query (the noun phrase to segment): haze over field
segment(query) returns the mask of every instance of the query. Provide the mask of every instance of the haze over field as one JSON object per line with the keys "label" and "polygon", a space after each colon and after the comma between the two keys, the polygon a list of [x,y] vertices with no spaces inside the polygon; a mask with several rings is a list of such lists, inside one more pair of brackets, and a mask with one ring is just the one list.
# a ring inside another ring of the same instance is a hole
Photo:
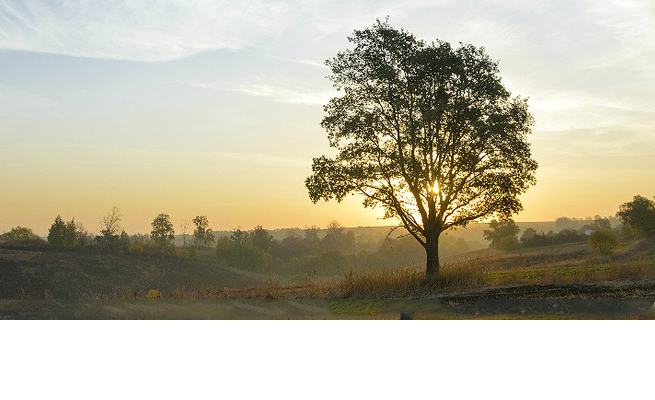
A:
{"label": "haze over field", "polygon": [[635,194],[654,196],[655,144],[655,5],[650,1],[551,1],[536,5],[518,1],[457,2],[385,1],[365,3],[297,1],[185,2],[113,2],[108,6],[89,1],[8,1],[0,3],[0,185],[0,232],[20,224],[43,236],[57,214],[82,222],[90,231],[99,232],[101,217],[115,204],[124,214],[121,225],[129,232],[149,232],[153,217],[162,212],[170,214],[177,229],[180,220],[206,214],[215,230],[261,226],[272,228],[326,224],[336,218],[345,226],[389,225],[377,210],[363,210],[360,198],[349,198],[343,203],[311,204],[303,180],[310,174],[312,157],[331,153],[320,122],[324,114],[322,106],[337,93],[332,87],[322,62],[348,47],[351,33],[389,15],[391,23],[429,41],[435,39],[484,46],[490,57],[500,61],[500,77],[513,94],[527,97],[536,122],[530,139],[534,156],[539,163],[537,182],[521,199],[525,208],[516,221],[551,221],[560,216],[611,215]]}

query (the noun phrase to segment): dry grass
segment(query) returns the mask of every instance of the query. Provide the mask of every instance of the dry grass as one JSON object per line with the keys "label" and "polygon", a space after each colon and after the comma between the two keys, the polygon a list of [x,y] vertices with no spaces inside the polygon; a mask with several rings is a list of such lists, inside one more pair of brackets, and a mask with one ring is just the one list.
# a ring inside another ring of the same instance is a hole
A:
{"label": "dry grass", "polygon": [[528,269],[519,269],[503,272],[487,273],[486,280],[490,286],[502,286],[524,284],[563,284],[620,281],[626,280],[633,281],[655,278],[655,264],[651,261],[641,261],[639,262],[630,262],[599,264],[591,264],[558,268]]}
{"label": "dry grass", "polygon": [[[200,286],[190,290],[181,285],[166,296],[162,291],[162,298],[183,299],[298,299],[324,298],[341,299],[347,298],[358,299],[418,298],[465,293],[480,289],[490,289],[523,285],[567,285],[581,283],[598,283],[614,281],[637,281],[655,278],[655,256],[640,256],[637,261],[607,257],[599,257],[572,249],[579,257],[571,257],[563,253],[549,259],[546,254],[535,253],[509,254],[492,254],[482,258],[469,258],[442,264],[439,279],[426,281],[424,268],[410,267],[376,271],[370,270],[351,271],[329,281],[316,281],[309,279],[303,283],[283,285],[273,278],[261,285],[216,289],[209,286]],[[127,291],[123,298],[140,298],[133,292]]]}
{"label": "dry grass", "polygon": [[[178,287],[168,296],[162,295],[162,298],[177,299],[260,299],[264,298],[277,299],[304,298],[371,298],[369,299],[427,297],[439,293],[453,293],[482,287],[486,284],[484,271],[473,262],[442,266],[438,280],[426,280],[425,271],[415,267],[378,271],[350,271],[340,278],[329,281],[318,281],[308,280],[301,284],[281,285],[276,279],[271,279],[264,285],[252,287],[228,288],[218,290],[210,286],[199,286],[191,291],[183,286]],[[123,293],[123,299],[140,299],[136,292],[128,290]]]}
{"label": "dry grass", "polygon": [[638,280],[655,278],[655,262],[622,263],[609,266],[611,267],[606,272],[608,280]]}
{"label": "dry grass", "polygon": [[450,293],[479,288],[485,286],[484,270],[474,262],[468,262],[452,265],[446,265],[441,268],[439,278],[435,280],[426,280],[425,271],[415,267],[407,268],[400,268],[390,271],[372,272],[368,271],[356,272],[351,271],[335,284],[340,296],[346,298],[393,298],[424,297],[440,293]]}

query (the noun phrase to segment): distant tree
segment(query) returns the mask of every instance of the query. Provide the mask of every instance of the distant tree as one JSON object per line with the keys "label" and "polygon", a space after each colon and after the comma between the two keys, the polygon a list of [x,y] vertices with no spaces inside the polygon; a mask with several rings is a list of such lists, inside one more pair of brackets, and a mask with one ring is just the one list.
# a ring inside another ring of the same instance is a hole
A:
{"label": "distant tree", "polygon": [[76,223],[76,241],[78,245],[82,246],[86,246],[92,243],[92,237],[89,233],[85,228],[82,223]]}
{"label": "distant tree", "polygon": [[555,229],[558,230],[562,230],[562,229],[570,227],[570,226],[579,221],[575,218],[561,217],[558,217],[555,221]]}
{"label": "distant tree", "polygon": [[121,220],[122,216],[120,210],[117,206],[113,206],[111,210],[101,219],[101,228],[100,233],[102,240],[101,240],[104,245],[109,248],[113,247],[118,241],[121,228],[119,224]]}
{"label": "distant tree", "polygon": [[328,224],[326,229],[327,233],[333,235],[333,236],[337,236],[342,234],[345,228],[336,220],[331,220]]}
{"label": "distant tree", "polygon": [[610,221],[608,218],[603,218],[599,216],[595,216],[594,220],[590,225],[591,230],[596,231],[611,231],[612,229]]}
{"label": "distant tree", "polygon": [[7,233],[4,236],[6,240],[12,243],[20,243],[38,240],[39,239],[37,235],[35,235],[31,229],[26,227],[17,226],[13,228]]}
{"label": "distant tree", "polygon": [[518,236],[519,228],[512,219],[502,220],[498,221],[494,219],[489,224],[490,230],[484,230],[483,235],[486,240],[490,241],[489,247],[499,249],[501,242],[504,238],[512,238],[514,242],[518,243]]}
{"label": "distant tree", "polygon": [[263,272],[269,265],[271,261],[271,255],[267,252],[255,246],[251,239],[253,237],[246,232],[237,229],[228,237],[222,237],[217,241],[216,252],[217,257],[220,263],[225,266],[254,271]]}
{"label": "distant tree", "polygon": [[124,230],[122,230],[118,240],[120,244],[120,248],[122,252],[128,252],[131,244],[131,240],[129,234]]}
{"label": "distant tree", "polygon": [[304,229],[304,238],[305,242],[309,244],[313,244],[318,243],[320,239],[319,239],[318,235],[321,229],[317,226],[313,225]]}
{"label": "distant tree", "polygon": [[151,236],[152,241],[160,248],[162,252],[162,256],[165,249],[170,246],[174,237],[175,232],[172,223],[168,214],[160,213],[151,223],[152,227]]}
{"label": "distant tree", "polygon": [[273,249],[275,256],[285,261],[298,256],[303,255],[307,253],[307,247],[304,241],[298,231],[289,229],[287,232],[287,236],[279,242],[279,246],[275,246]]}
{"label": "distant tree", "polygon": [[521,240],[520,238],[521,243],[524,243],[529,241],[535,237],[536,235],[537,237],[537,231],[533,228],[529,227],[527,228],[526,228],[521,236]]}
{"label": "distant tree", "polygon": [[196,249],[198,248],[199,244],[203,244],[204,246],[208,246],[216,241],[211,228],[209,228],[209,223],[207,217],[203,215],[204,216],[197,216],[191,221],[195,224],[194,235],[194,240],[196,245]]}
{"label": "distant tree", "polygon": [[249,239],[249,233],[242,231],[239,227],[232,232],[230,239],[233,243],[239,244],[243,244],[247,243]]}
{"label": "distant tree", "polygon": [[639,195],[635,195],[632,202],[627,202],[621,205],[617,214],[617,216],[623,224],[629,226],[635,235],[640,236],[650,236],[655,234],[655,202]]}
{"label": "distant tree", "polygon": [[142,254],[148,247],[151,241],[150,236],[143,234],[135,234],[130,237],[130,244],[128,248],[128,252],[132,254]]}
{"label": "distant tree", "polygon": [[76,246],[77,242],[77,228],[73,218],[72,220],[67,223],[66,222],[63,240],[63,246],[67,249],[71,249]]}
{"label": "distant tree", "polygon": [[619,247],[620,245],[615,233],[610,229],[605,229],[601,230],[597,230],[593,232],[589,235],[589,243],[591,248],[595,250],[601,254],[611,254],[614,249]]}
{"label": "distant tree", "polygon": [[74,219],[67,223],[64,222],[59,214],[55,219],[49,230],[47,240],[50,246],[56,249],[70,249],[74,247],[76,243],[76,229]]}
{"label": "distant tree", "polygon": [[268,252],[272,247],[274,243],[273,237],[269,234],[267,230],[260,225],[258,225],[250,234],[250,240],[253,245],[261,250]]}
{"label": "distant tree", "polygon": [[326,62],[333,72],[330,78],[343,95],[332,99],[325,107],[327,115],[321,125],[327,130],[329,143],[338,153],[333,159],[323,156],[313,159],[312,174],[305,181],[311,201],[336,199],[341,202],[350,192],[363,195],[365,207],[382,206],[385,218],[398,218],[411,236],[421,244],[426,254],[426,277],[435,279],[439,273],[439,236],[448,229],[493,216],[507,218],[523,209],[518,196],[535,183],[536,161],[531,158],[530,145],[526,138],[533,123],[526,100],[511,95],[501,82],[497,65],[482,49],[468,44],[455,48],[443,41],[425,42],[406,31],[393,28],[388,22],[377,21],[374,26],[354,33],[349,39],[355,48],[341,52]]}
{"label": "distant tree", "polygon": [[541,232],[537,233],[534,229],[527,228],[522,235],[520,243],[522,247],[530,248],[531,247],[535,247],[555,245],[585,241],[588,240],[584,233],[581,233],[573,229],[564,229],[555,234],[552,230],[547,233]]}
{"label": "distant tree", "polygon": [[344,228],[337,220],[333,220],[328,223],[326,230],[326,234],[322,241],[326,250],[330,250],[351,251],[354,246],[354,236],[352,232],[345,233]]}
{"label": "distant tree", "polygon": [[65,230],[66,226],[60,215],[57,215],[53,223],[49,229],[49,232],[47,238],[48,244],[55,249],[59,249],[63,248]]}

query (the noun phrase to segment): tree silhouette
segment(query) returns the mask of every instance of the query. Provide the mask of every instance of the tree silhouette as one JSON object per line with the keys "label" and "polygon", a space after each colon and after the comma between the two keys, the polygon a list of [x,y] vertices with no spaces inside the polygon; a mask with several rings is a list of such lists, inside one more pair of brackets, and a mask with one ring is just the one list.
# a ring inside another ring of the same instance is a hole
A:
{"label": "tree silhouette", "polygon": [[151,232],[151,237],[154,243],[161,248],[162,256],[165,248],[170,246],[171,243],[174,238],[174,233],[173,225],[168,214],[161,213],[152,221],[151,225],[153,229]]}
{"label": "tree silhouette", "polygon": [[[520,229],[518,227],[512,219],[498,221],[492,220],[489,224],[490,230],[483,230],[483,237],[490,242],[489,248],[502,249],[501,243],[512,247],[510,243],[514,243],[518,244],[518,238],[517,236]],[[506,243],[502,243],[504,239]],[[511,248],[505,248],[506,250]]]}
{"label": "tree silhouette", "polygon": [[117,206],[113,206],[111,210],[101,219],[101,228],[100,232],[102,239],[102,243],[108,248],[113,248],[118,242],[119,237],[119,233],[121,229],[119,222],[121,221],[122,215],[119,208]]}
{"label": "tree silhouette", "polygon": [[312,201],[335,199],[340,202],[349,193],[363,194],[365,207],[383,206],[385,218],[397,217],[407,230],[427,251],[427,278],[437,277],[439,272],[438,242],[440,234],[447,229],[494,216],[506,218],[523,209],[518,197],[535,183],[536,162],[532,159],[527,136],[533,123],[526,100],[511,95],[501,82],[496,63],[485,54],[484,49],[465,44],[455,50],[447,43],[440,41],[425,43],[404,30],[398,30],[379,20],[374,26],[354,33],[349,39],[355,48],[338,53],[336,57],[326,62],[333,72],[330,78],[343,95],[332,99],[325,107],[326,115],[321,124],[327,131],[330,146],[339,151],[333,159],[323,156],[313,159],[312,174],[305,183]]}
{"label": "tree silhouette", "polygon": [[199,243],[207,246],[215,241],[215,237],[214,236],[212,230],[209,226],[208,217],[204,216],[197,216],[191,221],[195,224],[194,235],[194,239],[197,250]]}
{"label": "tree silhouette", "polygon": [[250,234],[250,240],[254,246],[264,251],[270,251],[274,243],[274,239],[269,233],[269,232],[260,225],[257,225],[254,229]]}
{"label": "tree silhouette", "polygon": [[617,216],[625,226],[629,226],[633,233],[639,236],[649,236],[655,234],[655,202],[639,195],[633,196],[633,201],[620,205]]}
{"label": "tree silhouette", "polygon": [[13,228],[7,233],[2,236],[8,241],[12,243],[17,243],[33,241],[40,239],[37,235],[35,235],[31,229],[26,227],[17,226]]}
{"label": "tree silhouette", "polygon": [[67,223],[64,222],[60,215],[57,216],[49,229],[49,232],[47,238],[48,244],[55,249],[72,249],[76,243],[76,227],[73,219]]}

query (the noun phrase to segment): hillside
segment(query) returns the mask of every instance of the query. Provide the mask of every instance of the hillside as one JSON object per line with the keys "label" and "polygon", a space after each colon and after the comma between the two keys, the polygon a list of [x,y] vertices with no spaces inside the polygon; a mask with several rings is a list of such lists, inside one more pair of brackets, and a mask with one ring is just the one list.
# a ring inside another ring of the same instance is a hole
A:
{"label": "hillside", "polygon": [[150,289],[157,289],[168,293],[179,287],[196,288],[200,285],[218,287],[236,287],[264,282],[267,277],[250,272],[221,267],[216,263],[213,250],[205,248],[198,260],[187,260],[169,257],[163,258],[142,255],[90,253],[81,251],[61,252],[42,250],[0,248],[0,298],[11,299],[22,297],[37,299],[49,298],[66,299],[118,298],[128,294],[146,295]]}

